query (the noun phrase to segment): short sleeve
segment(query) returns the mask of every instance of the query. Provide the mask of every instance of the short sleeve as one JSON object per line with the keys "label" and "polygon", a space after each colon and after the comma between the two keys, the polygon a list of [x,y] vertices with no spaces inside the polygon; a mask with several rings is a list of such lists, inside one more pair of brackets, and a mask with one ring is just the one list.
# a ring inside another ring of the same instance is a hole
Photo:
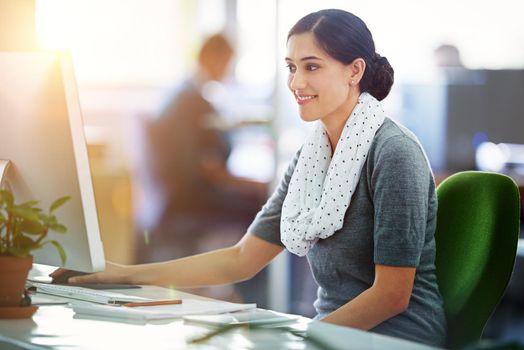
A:
{"label": "short sleeve", "polygon": [[256,216],[253,222],[249,227],[247,232],[267,241],[274,244],[284,247],[280,238],[280,226],[282,206],[288,190],[289,183],[297,163],[300,153],[300,149],[295,155],[293,159],[290,163],[279,185],[271,196]]}
{"label": "short sleeve", "polygon": [[376,156],[371,182],[374,207],[374,263],[392,266],[414,267],[418,266],[426,235],[429,201],[429,191],[431,187],[432,177],[428,163],[424,154],[417,142],[404,135],[397,135],[385,141]]}

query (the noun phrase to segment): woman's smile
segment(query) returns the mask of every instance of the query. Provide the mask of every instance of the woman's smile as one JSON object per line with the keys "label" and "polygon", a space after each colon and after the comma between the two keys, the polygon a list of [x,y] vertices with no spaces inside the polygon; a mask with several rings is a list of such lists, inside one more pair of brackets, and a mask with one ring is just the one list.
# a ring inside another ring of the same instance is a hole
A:
{"label": "woman's smile", "polygon": [[312,95],[300,94],[295,92],[295,96],[297,103],[301,106],[302,106],[309,103],[314,101],[318,96],[319,95]]}

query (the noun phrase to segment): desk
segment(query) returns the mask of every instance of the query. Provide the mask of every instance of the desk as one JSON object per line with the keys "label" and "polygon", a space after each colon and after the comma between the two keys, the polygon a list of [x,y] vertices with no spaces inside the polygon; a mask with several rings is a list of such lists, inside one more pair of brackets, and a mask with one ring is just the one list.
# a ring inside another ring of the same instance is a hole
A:
{"label": "desk", "polygon": [[[41,306],[32,319],[18,320],[0,320],[0,336],[35,345],[54,349],[144,349],[148,350],[165,349],[324,349],[383,349],[424,350],[432,348],[426,346],[344,327],[335,326],[318,322],[312,322],[308,319],[302,317],[293,324],[299,327],[309,328],[312,335],[329,341],[330,347],[322,346],[286,332],[271,330],[259,330],[237,329],[216,336],[200,344],[188,344],[187,340],[207,333],[213,328],[192,324],[186,324],[181,320],[175,320],[168,323],[139,325],[116,322],[91,320],[74,318],[72,309],[64,305],[55,305],[51,306]],[[184,298],[196,296],[160,287],[146,286],[139,290],[128,290],[129,294],[153,298]]]}

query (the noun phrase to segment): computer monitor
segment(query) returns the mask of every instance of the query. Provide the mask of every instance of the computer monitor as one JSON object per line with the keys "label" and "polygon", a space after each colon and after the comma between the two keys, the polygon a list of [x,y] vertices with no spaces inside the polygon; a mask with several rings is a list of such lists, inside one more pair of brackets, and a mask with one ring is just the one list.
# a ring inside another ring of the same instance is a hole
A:
{"label": "computer monitor", "polygon": [[524,109],[524,70],[473,70],[457,68],[444,80],[435,83],[404,85],[400,86],[403,109],[399,116],[402,123],[412,130],[420,140],[426,151],[434,171],[443,173],[476,169],[475,155],[477,147],[483,142],[519,144],[524,144],[524,119],[521,114]]}
{"label": "computer monitor", "polygon": [[[70,56],[65,53],[41,51],[37,52],[0,52],[0,160],[5,167],[7,159],[10,164],[1,180],[4,186],[13,192],[16,202],[31,200],[38,200],[41,207],[47,209],[54,200],[62,196],[70,196],[71,200],[57,210],[56,214],[60,222],[67,226],[67,233],[61,234],[50,232],[48,239],[57,240],[65,249],[67,260],[63,267],[78,271],[91,272],[103,270],[105,266],[103,248],[101,240],[83,125],[77,88]],[[41,249],[32,252],[35,263],[56,266],[61,266],[60,256],[52,245],[48,245]]]}

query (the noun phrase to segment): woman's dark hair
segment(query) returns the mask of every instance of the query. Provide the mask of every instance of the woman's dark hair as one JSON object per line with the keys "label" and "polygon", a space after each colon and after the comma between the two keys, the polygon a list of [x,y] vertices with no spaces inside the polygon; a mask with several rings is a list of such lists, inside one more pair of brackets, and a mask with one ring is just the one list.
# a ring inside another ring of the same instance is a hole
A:
{"label": "woman's dark hair", "polygon": [[332,57],[342,63],[348,65],[357,58],[362,58],[366,64],[364,74],[360,82],[360,92],[368,92],[380,101],[389,94],[394,81],[394,72],[386,57],[381,56],[375,52],[375,46],[372,35],[364,22],[358,17],[348,12],[337,9],[326,9],[306,15],[295,24],[289,32],[288,39],[294,35],[312,31],[318,44]]}

